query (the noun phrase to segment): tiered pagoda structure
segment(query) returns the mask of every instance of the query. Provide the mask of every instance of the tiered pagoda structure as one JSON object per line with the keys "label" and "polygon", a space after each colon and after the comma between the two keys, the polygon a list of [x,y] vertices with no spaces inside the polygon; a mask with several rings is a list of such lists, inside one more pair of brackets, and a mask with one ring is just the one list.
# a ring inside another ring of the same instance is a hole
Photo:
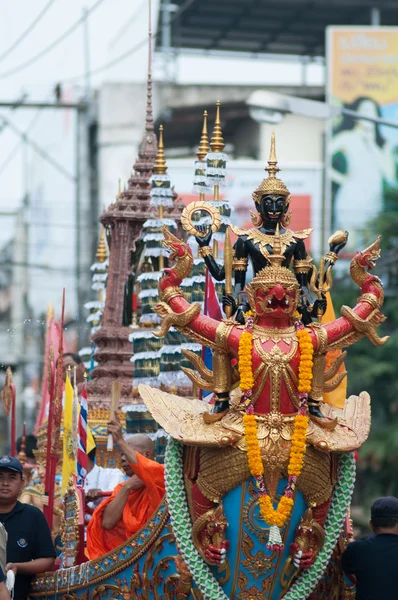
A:
{"label": "tiered pagoda structure", "polygon": [[97,347],[95,358],[98,365],[92,372],[92,378],[88,386],[88,396],[91,409],[109,409],[112,382],[118,380],[122,385],[121,406],[131,402],[133,367],[131,360],[132,348],[128,338],[131,330],[123,317],[126,313],[126,302],[129,302],[129,282],[140,257],[142,228],[145,221],[151,216],[150,207],[151,178],[157,153],[157,141],[154,129],[152,101],[152,84],[150,64],[151,51],[149,49],[149,63],[147,87],[147,98],[145,131],[135,164],[126,189],[119,194],[117,199],[101,215],[100,220],[105,228],[109,250],[109,264],[105,305],[100,329],[94,334],[93,339]]}

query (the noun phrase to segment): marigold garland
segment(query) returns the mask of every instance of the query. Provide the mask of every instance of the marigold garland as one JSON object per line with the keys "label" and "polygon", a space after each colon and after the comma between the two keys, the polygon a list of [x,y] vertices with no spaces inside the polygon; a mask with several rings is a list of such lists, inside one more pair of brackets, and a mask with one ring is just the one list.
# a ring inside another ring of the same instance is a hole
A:
{"label": "marigold garland", "polygon": [[309,333],[299,320],[296,324],[296,331],[300,352],[298,386],[300,405],[294,423],[288,467],[288,483],[276,509],[273,506],[271,499],[266,491],[263,475],[264,471],[258,439],[258,433],[252,398],[254,379],[252,361],[253,339],[252,331],[253,323],[253,317],[249,314],[245,330],[242,334],[239,342],[238,365],[240,377],[240,388],[243,393],[243,401],[246,413],[243,418],[244,429],[250,473],[254,477],[258,491],[260,495],[259,500],[261,514],[270,527],[270,535],[267,547],[276,551],[281,551],[283,547],[279,529],[284,526],[291,513],[294,503],[293,496],[297,481],[303,466],[306,444],[305,438],[308,425],[307,407],[308,395],[311,389],[313,361],[313,344]]}

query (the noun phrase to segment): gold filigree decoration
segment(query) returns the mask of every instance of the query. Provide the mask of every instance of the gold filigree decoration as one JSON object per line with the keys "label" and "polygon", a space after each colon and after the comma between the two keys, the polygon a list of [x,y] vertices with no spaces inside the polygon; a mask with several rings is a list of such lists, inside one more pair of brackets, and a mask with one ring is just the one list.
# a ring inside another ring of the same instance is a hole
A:
{"label": "gold filigree decoration", "polygon": [[245,531],[242,545],[245,558],[242,562],[243,567],[253,576],[257,579],[259,575],[263,576],[268,574],[270,575],[273,568],[273,560],[275,552],[268,556],[261,550],[253,554],[254,544],[252,540],[248,534]]}
{"label": "gold filigree decoration", "polygon": [[182,226],[187,233],[196,237],[203,237],[207,234],[204,232],[198,231],[192,221],[193,214],[198,211],[207,213],[211,218],[211,223],[210,227],[213,234],[219,230],[221,223],[221,215],[217,208],[214,207],[207,202],[199,200],[200,201],[192,202],[185,207],[181,215],[181,222]]}
{"label": "gold filigree decoration", "polygon": [[180,287],[176,286],[172,286],[170,287],[169,287],[164,290],[159,290],[159,295],[160,299],[168,304],[172,298],[179,296],[183,296],[183,293]]}
{"label": "gold filigree decoration", "polygon": [[[230,225],[232,231],[238,236],[247,236],[247,239],[255,242],[259,247],[264,257],[268,257],[270,253],[269,252],[267,246],[274,247],[275,235],[266,234],[256,228],[252,228],[248,230],[245,230],[233,225]],[[284,254],[287,248],[298,239],[304,240],[309,236],[312,231],[312,228],[294,232],[288,228],[280,235],[281,249],[281,253]]]}
{"label": "gold filigree decoration", "polygon": [[213,249],[209,246],[201,246],[203,247],[199,247],[198,252],[199,257],[204,258],[210,255],[212,256],[213,254]]}
{"label": "gold filigree decoration", "polygon": [[170,306],[164,302],[161,302],[154,306],[154,312],[162,318],[161,328],[153,333],[156,337],[164,337],[172,326],[183,328],[187,326],[193,318],[197,316],[201,311],[201,307],[199,303],[191,304],[188,309],[181,313],[174,312]]}

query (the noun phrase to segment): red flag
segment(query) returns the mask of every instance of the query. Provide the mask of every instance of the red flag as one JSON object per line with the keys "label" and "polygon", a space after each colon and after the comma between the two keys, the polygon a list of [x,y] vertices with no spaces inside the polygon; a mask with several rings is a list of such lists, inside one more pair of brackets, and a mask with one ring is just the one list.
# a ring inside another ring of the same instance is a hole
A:
{"label": "red flag", "polygon": [[48,418],[50,398],[49,379],[49,373],[55,371],[56,353],[61,335],[61,330],[59,325],[52,317],[47,322],[47,328],[45,346],[44,364],[43,371],[41,395],[41,399],[35,425],[35,434],[37,434],[39,428],[44,422]]}
{"label": "red flag", "polygon": [[209,274],[207,278],[206,294],[207,296],[205,300],[205,314],[210,317],[221,322],[222,318],[222,313],[212,277]]}

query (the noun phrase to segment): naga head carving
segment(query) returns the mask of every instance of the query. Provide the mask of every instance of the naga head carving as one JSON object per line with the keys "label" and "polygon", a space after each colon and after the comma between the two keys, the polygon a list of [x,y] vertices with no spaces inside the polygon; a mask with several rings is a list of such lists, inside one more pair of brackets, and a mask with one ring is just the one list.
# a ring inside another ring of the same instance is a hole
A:
{"label": "naga head carving", "polygon": [[184,257],[186,254],[190,253],[190,250],[186,243],[174,235],[165,227],[163,227],[162,230],[164,237],[163,245],[172,252],[169,257],[172,261],[173,260]]}
{"label": "naga head carving", "polygon": [[374,268],[376,261],[380,258],[381,254],[380,244],[381,240],[381,235],[372,244],[362,251],[358,251],[355,255],[353,261],[356,261],[361,267],[366,267],[370,270]]}

